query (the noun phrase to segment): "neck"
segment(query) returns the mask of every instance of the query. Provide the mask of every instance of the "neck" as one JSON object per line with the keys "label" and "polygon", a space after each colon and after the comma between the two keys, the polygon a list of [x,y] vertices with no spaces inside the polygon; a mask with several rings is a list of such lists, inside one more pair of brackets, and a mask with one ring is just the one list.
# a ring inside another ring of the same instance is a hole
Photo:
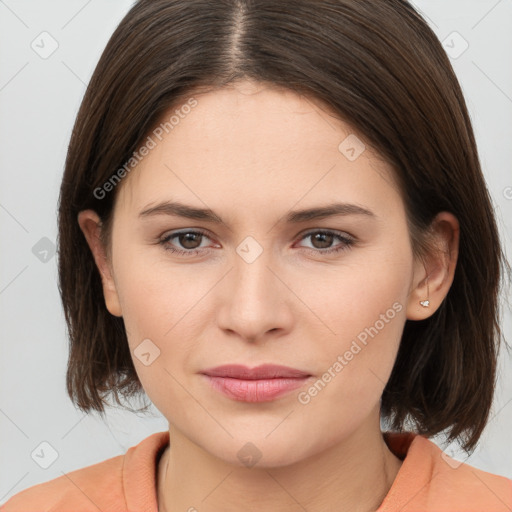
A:
{"label": "neck", "polygon": [[260,468],[256,466],[250,468],[235,466],[212,456],[177,431],[170,431],[170,444],[172,448],[165,451],[159,463],[158,490],[159,512],[175,512],[185,510],[207,512],[225,512],[238,511],[242,508],[281,512],[304,510],[315,512],[331,510],[358,512],[375,512],[385,498],[401,466],[401,461],[388,449],[378,425],[377,430],[374,425],[359,428],[348,438],[314,456],[287,466]]}

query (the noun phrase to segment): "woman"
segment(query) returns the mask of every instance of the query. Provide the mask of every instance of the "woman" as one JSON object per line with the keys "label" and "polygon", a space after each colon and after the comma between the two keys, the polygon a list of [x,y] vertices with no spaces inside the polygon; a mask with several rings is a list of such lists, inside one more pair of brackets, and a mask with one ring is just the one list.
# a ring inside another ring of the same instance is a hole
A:
{"label": "woman", "polygon": [[[509,510],[512,506],[512,481],[453,460],[427,438],[443,432],[471,452],[485,427],[493,395],[500,336],[497,302],[504,260],[464,98],[443,47],[421,17],[406,1],[205,1],[141,0],[129,11],[109,41],[86,92],[70,142],[59,202],[59,258],[60,288],[71,340],[67,391],[81,410],[104,412],[105,398],[145,393],[169,421],[169,431],[156,433],[121,455],[22,491],[0,509],[6,512],[28,510],[227,511],[231,510],[470,511]],[[381,431],[381,420],[389,421],[389,430]]]}

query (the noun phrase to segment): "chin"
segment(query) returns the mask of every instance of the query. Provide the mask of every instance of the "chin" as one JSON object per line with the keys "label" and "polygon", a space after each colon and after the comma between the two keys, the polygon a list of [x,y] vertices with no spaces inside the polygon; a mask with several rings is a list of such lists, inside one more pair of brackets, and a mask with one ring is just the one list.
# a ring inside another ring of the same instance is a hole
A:
{"label": "chin", "polygon": [[233,431],[234,439],[225,440],[221,445],[218,440],[214,441],[214,445],[202,445],[211,455],[220,459],[231,465],[239,467],[266,469],[288,466],[296,463],[322,450],[324,446],[317,446],[313,440],[306,440],[300,436],[291,436],[284,431],[281,436],[276,435],[272,440],[264,435],[249,435],[239,436]]}

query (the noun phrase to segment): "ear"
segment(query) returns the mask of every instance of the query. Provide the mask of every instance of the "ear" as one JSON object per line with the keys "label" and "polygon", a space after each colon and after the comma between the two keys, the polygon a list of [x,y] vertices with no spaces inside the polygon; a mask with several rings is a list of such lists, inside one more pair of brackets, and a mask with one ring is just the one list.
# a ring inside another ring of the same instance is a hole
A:
{"label": "ear", "polygon": [[78,216],[78,222],[83,233],[91,250],[102,280],[103,289],[106,307],[111,314],[115,316],[121,317],[122,313],[120,303],[113,276],[113,272],[108,260],[102,243],[100,237],[102,225],[101,220],[94,210],[82,210]]}
{"label": "ear", "polygon": [[[407,306],[407,320],[423,320],[431,316],[440,306],[447,294],[453,281],[457,262],[459,246],[459,223],[456,217],[448,212],[440,212],[432,222],[432,248],[426,256],[414,263],[413,282]],[[421,306],[420,301],[429,300],[428,307]]]}

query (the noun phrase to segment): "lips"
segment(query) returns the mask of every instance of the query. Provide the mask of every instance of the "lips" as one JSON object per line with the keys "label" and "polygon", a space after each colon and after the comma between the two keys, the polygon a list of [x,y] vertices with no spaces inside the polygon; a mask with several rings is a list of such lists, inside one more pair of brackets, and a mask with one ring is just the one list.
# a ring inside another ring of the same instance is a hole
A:
{"label": "lips", "polygon": [[265,364],[251,369],[243,365],[225,365],[207,369],[201,373],[214,377],[223,377],[247,380],[267,379],[286,378],[303,378],[311,375],[300,370],[280,365]]}
{"label": "lips", "polygon": [[211,368],[201,372],[214,390],[219,391],[229,398],[237,401],[252,402],[269,402],[304,385],[312,376],[300,370],[284,366],[267,364],[252,368],[241,365],[225,365]]}

